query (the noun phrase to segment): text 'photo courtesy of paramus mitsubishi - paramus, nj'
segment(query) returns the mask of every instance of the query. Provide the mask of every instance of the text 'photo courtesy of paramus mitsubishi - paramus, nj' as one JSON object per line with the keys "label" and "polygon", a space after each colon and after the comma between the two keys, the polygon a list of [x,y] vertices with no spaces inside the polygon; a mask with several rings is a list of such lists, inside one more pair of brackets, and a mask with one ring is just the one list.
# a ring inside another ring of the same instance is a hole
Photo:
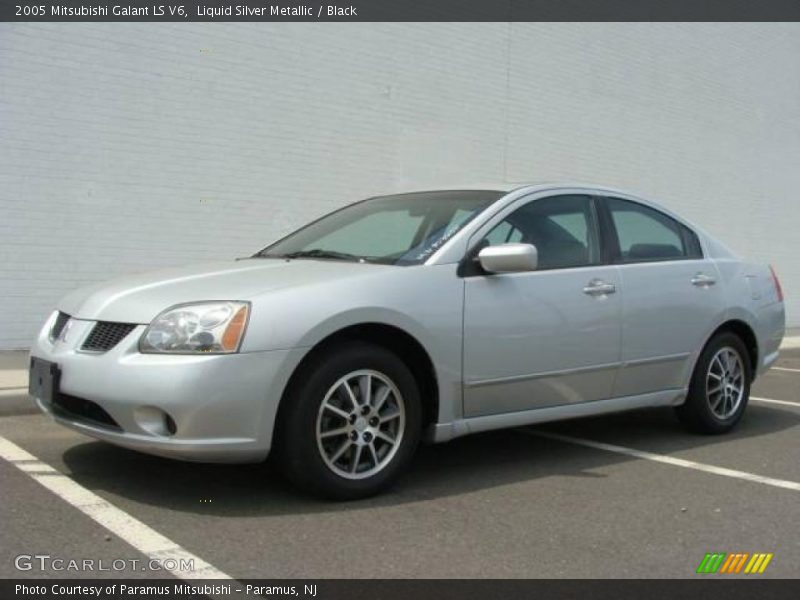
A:
{"label": "text 'photo courtesy of paramus mitsubishi - paramus, nj'", "polygon": [[30,392],[41,409],[76,431],[125,447],[167,457],[210,462],[255,462],[271,455],[295,484],[318,495],[341,499],[363,497],[383,489],[405,468],[421,439],[440,442],[474,432],[645,407],[674,406],[679,418],[694,432],[726,433],[743,417],[752,381],[775,362],[786,324],[780,283],[770,267],[747,262],[686,220],[650,202],[619,191],[580,185],[511,185],[503,183],[369,198],[331,213],[248,258],[129,276],[67,294],[46,322],[31,350]]}

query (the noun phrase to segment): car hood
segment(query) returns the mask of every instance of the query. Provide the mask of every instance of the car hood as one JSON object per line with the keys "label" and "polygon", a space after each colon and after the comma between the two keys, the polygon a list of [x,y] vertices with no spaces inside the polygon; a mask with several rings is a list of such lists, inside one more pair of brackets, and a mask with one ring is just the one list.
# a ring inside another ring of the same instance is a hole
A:
{"label": "car hood", "polygon": [[77,290],[64,297],[58,305],[59,310],[80,319],[113,321],[146,324],[165,309],[177,304],[213,300],[249,300],[264,293],[292,287],[323,283],[327,280],[368,276],[378,271],[397,268],[391,266],[323,260],[247,259],[245,260],[208,263],[127,276]]}

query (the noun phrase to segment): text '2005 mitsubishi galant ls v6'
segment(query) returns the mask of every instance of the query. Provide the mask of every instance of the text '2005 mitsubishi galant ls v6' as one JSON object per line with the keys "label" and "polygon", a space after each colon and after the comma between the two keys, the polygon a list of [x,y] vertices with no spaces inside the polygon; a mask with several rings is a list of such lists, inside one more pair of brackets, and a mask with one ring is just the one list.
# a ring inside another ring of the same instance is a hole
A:
{"label": "text '2005 mitsubishi galant ls v6'", "polygon": [[743,417],[752,381],[774,363],[785,330],[781,286],[771,268],[743,260],[707,234],[671,212],[635,196],[604,188],[563,185],[502,185],[373,197],[329,214],[246,259],[131,276],[68,294],[49,318],[32,348],[30,390],[38,405],[60,423],[101,440],[161,456],[212,462],[262,461],[271,452],[293,482],[312,493],[339,499],[363,497],[381,490],[401,472],[421,439],[440,442],[474,432],[644,407],[671,406],[690,429],[707,433],[727,432]]}

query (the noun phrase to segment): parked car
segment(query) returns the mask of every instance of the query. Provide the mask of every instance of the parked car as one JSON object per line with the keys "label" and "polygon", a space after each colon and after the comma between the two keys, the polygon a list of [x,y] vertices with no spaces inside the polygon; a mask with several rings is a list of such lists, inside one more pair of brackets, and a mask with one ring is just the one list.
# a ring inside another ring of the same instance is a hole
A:
{"label": "parked car", "polygon": [[386,487],[404,469],[421,439],[441,443],[469,433],[646,407],[674,406],[681,421],[694,431],[718,434],[732,429],[744,414],[752,381],[775,362],[784,332],[784,307],[780,284],[771,268],[743,260],[694,225],[649,201],[611,189],[572,185],[498,185],[392,195],[367,199],[331,213],[247,258],[130,276],[68,294],[47,321],[31,350],[30,390],[39,406],[62,424],[99,439],[152,454],[198,461],[231,462],[263,461],[271,451],[294,483],[316,494],[339,499],[363,497]]}

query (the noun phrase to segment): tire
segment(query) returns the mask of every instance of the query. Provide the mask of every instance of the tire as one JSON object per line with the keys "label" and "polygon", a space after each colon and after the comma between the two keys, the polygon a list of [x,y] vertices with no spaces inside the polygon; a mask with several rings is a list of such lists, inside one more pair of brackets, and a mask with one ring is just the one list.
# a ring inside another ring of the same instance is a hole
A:
{"label": "tire", "polygon": [[728,432],[741,420],[748,402],[752,377],[752,367],[746,347],[738,336],[730,332],[721,332],[712,338],[700,354],[691,379],[687,399],[684,404],[676,408],[677,415],[683,424],[692,431],[705,434],[719,434]]}
{"label": "tire", "polygon": [[[276,430],[278,463],[290,481],[300,488],[317,496],[337,500],[350,500],[371,496],[383,490],[395,480],[407,465],[419,442],[421,431],[421,402],[417,382],[405,363],[392,353],[377,345],[353,341],[336,345],[312,358],[297,375],[284,400]],[[364,402],[369,389],[369,403]]]}

